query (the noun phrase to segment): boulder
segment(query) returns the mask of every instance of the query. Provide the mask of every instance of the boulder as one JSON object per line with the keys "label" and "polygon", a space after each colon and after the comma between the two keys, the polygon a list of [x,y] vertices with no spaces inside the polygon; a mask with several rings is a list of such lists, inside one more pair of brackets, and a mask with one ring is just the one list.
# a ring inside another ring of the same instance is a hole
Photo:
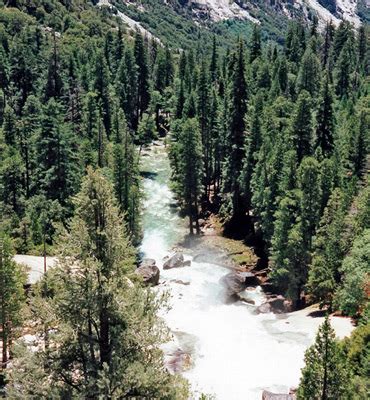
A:
{"label": "boulder", "polygon": [[262,400],[295,400],[296,398],[297,397],[293,394],[277,394],[264,390],[262,394]]}
{"label": "boulder", "polygon": [[291,303],[282,296],[280,295],[276,295],[278,296],[271,296],[267,301],[257,308],[258,312],[261,313],[267,313],[272,312],[277,314],[281,314],[291,312],[292,308],[291,307]]}
{"label": "boulder", "polygon": [[148,285],[157,285],[159,282],[160,271],[156,264],[155,260],[151,259],[144,259],[141,264],[135,271],[138,275],[142,276],[144,283]]}
{"label": "boulder", "polygon": [[165,261],[163,265],[163,269],[168,269],[184,267],[184,257],[182,253],[175,253],[175,254],[166,261]]}
{"label": "boulder", "polygon": [[261,283],[260,282],[258,278],[254,273],[250,272],[242,272],[238,274],[240,275],[244,278],[244,282],[246,286],[252,287],[257,286]]}
{"label": "boulder", "polygon": [[264,303],[257,307],[257,312],[259,313],[266,314],[271,312],[272,311],[271,309],[271,305],[267,302],[265,303]]}
{"label": "boulder", "polygon": [[221,283],[225,286],[226,290],[228,296],[236,296],[246,288],[245,279],[241,273],[231,272],[221,278]]}
{"label": "boulder", "polygon": [[183,262],[183,266],[186,267],[187,266],[191,266],[191,260],[187,260]]}

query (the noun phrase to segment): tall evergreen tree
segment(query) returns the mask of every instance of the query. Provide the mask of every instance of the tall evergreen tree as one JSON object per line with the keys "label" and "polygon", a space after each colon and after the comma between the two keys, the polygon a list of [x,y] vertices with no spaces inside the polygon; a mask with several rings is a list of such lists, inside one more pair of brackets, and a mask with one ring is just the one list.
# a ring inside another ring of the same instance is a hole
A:
{"label": "tall evergreen tree", "polygon": [[76,189],[78,176],[80,172],[74,151],[71,133],[68,125],[63,122],[63,108],[54,99],[50,99],[44,108],[41,120],[41,125],[36,145],[37,174],[38,178],[35,189],[39,192],[40,188],[46,194],[47,198],[59,200],[64,206]]}
{"label": "tall evergreen tree", "polygon": [[331,307],[336,286],[340,280],[340,275],[339,270],[343,256],[344,249],[342,235],[344,224],[343,194],[337,188],[331,196],[320,222],[317,232],[316,238],[313,244],[313,250],[312,263],[310,267],[308,284],[309,292],[316,301],[320,301],[321,306],[328,305]]}
{"label": "tall evergreen tree", "polygon": [[333,149],[334,145],[334,125],[335,123],[334,118],[333,101],[329,84],[329,76],[327,75],[323,78],[321,93],[319,101],[319,108],[317,113],[316,132],[316,147],[321,149],[323,155],[326,156],[330,155]]}
{"label": "tall evergreen tree", "polygon": [[297,158],[300,163],[303,157],[311,155],[312,151],[312,138],[313,134],[312,111],[312,101],[310,96],[306,91],[302,91],[299,96],[297,102],[295,113],[293,115],[292,124],[293,146],[297,153]]}
{"label": "tall evergreen tree", "polygon": [[[15,361],[15,371],[10,377],[9,387],[14,398],[32,395],[45,386],[45,380],[49,383],[48,396],[90,398],[97,397],[112,398],[137,397],[158,398],[187,398],[186,389],[164,368],[162,352],[157,348],[167,337],[164,327],[157,315],[158,309],[163,303],[154,293],[132,282],[134,267],[134,250],[129,242],[126,230],[114,199],[112,186],[100,173],[89,168],[83,181],[81,191],[75,201],[76,213],[69,225],[69,230],[62,239],[60,261],[58,266],[47,275],[49,287],[54,284],[54,288],[42,303],[43,309],[35,307],[36,314],[42,319],[42,311],[47,311],[48,317],[56,328],[49,332],[51,346],[45,349],[41,346],[33,353],[26,355],[32,359],[32,364],[21,358]],[[30,384],[27,378],[36,366],[45,368],[44,374]],[[41,322],[40,328],[45,328]]]}
{"label": "tall evergreen tree", "polygon": [[150,101],[149,82],[149,74],[147,56],[147,50],[141,33],[138,30],[135,35],[134,52],[135,59],[137,66],[138,70],[137,99],[138,97],[137,106],[137,123],[139,119],[146,110],[149,105]]}
{"label": "tall evergreen tree", "polygon": [[125,50],[124,56],[120,63],[116,78],[116,92],[121,106],[125,112],[126,118],[130,128],[134,128],[137,126],[136,115],[138,104],[137,90],[138,78],[134,55],[132,49],[128,47]]}
{"label": "tall evergreen tree", "polygon": [[111,107],[110,84],[110,75],[106,59],[102,51],[98,51],[96,55],[94,69],[94,90],[98,97],[98,102],[101,112],[103,118],[104,126],[108,138],[110,137],[111,125]]}
{"label": "tall evergreen tree", "polygon": [[4,370],[7,366],[11,349],[11,344],[16,337],[16,332],[22,321],[22,317],[21,310],[25,303],[24,285],[26,282],[26,275],[20,266],[13,261],[13,250],[10,238],[0,232],[0,314],[1,328],[0,339],[2,346],[2,359],[0,371]]}
{"label": "tall evergreen tree", "polygon": [[298,391],[298,400],[312,399],[323,400],[348,398],[348,380],[349,376],[348,371],[348,367],[345,362],[338,342],[335,337],[335,333],[329,322],[329,318],[327,316],[325,321],[320,327],[316,337],[315,343],[306,351],[305,358],[305,366],[302,370],[302,375]]}
{"label": "tall evergreen tree", "polygon": [[202,163],[202,152],[201,137],[198,125],[196,119],[185,119],[182,125],[179,140],[178,156],[179,158],[179,171],[178,180],[176,183],[176,190],[184,200],[184,206],[189,219],[190,234],[194,234],[194,223],[195,225],[196,233],[200,233],[200,229],[198,220],[199,206],[201,191],[203,164]]}
{"label": "tall evergreen tree", "polygon": [[229,126],[228,149],[224,174],[224,185],[223,189],[224,193],[231,193],[231,219],[237,219],[241,217],[245,211],[242,194],[242,190],[240,186],[240,174],[244,157],[245,133],[245,117],[247,109],[247,88],[245,76],[244,45],[240,40],[234,57],[234,61],[231,63],[232,71],[230,86],[229,115]]}

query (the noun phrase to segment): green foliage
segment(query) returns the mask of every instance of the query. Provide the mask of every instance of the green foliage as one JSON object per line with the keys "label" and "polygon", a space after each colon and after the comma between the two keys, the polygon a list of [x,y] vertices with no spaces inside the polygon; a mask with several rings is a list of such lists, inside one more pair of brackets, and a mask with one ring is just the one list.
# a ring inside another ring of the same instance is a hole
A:
{"label": "green foliage", "polygon": [[190,233],[194,234],[194,222],[195,224],[196,232],[200,233],[198,218],[199,210],[199,202],[201,193],[202,173],[203,169],[202,160],[202,154],[201,137],[197,121],[194,119],[186,119],[179,122],[177,134],[177,143],[171,146],[171,157],[176,173],[173,179],[175,193],[184,201],[184,208],[189,218],[189,223]]}
{"label": "green foliage", "polygon": [[26,275],[24,270],[13,261],[13,250],[11,241],[9,237],[0,232],[0,311],[1,331],[0,338],[2,346],[2,357],[1,370],[6,369],[9,358],[9,352],[12,351],[11,346],[14,340],[17,336],[19,327],[22,323],[22,309],[25,304],[24,286],[26,282]]}
{"label": "green foliage", "polygon": [[340,269],[342,276],[342,283],[336,295],[336,301],[338,305],[338,308],[348,315],[355,316],[359,310],[364,310],[368,300],[366,290],[366,285],[368,284],[370,259],[370,230],[366,229],[354,242],[350,254],[344,259]]}
{"label": "green foliage", "polygon": [[[168,373],[163,366],[163,357],[158,345],[167,339],[167,332],[157,314],[165,299],[133,282],[134,260],[135,252],[129,241],[125,227],[114,198],[112,184],[99,172],[89,168],[80,191],[75,200],[76,212],[60,242],[60,260],[57,267],[50,271],[43,284],[49,287],[41,309],[37,307],[37,298],[34,303],[34,311],[39,330],[47,330],[48,345],[39,347],[32,357],[33,367],[22,358],[15,360],[15,372],[10,374],[10,388],[11,398],[29,396],[45,387],[45,380],[49,382],[48,396],[54,393],[59,397],[103,397],[120,398],[125,397],[186,398],[186,386]],[[29,382],[32,375],[41,381]],[[48,325],[43,316],[48,309]],[[46,373],[40,373],[43,365]]]}
{"label": "green foliage", "polygon": [[320,326],[315,342],[305,353],[305,366],[302,370],[302,375],[297,395],[297,399],[336,399],[347,398],[350,394],[348,385],[349,373],[346,361],[342,353],[340,346],[335,338],[335,334],[327,317],[324,323]]}

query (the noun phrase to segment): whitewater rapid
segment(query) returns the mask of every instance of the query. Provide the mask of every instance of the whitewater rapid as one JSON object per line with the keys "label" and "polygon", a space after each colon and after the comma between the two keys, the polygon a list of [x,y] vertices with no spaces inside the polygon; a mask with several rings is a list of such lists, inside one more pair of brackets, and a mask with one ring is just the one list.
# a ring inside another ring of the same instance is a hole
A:
{"label": "whitewater rapid", "polygon": [[[322,318],[308,318],[305,312],[292,313],[286,316],[279,316],[272,314],[256,314],[253,306],[240,302],[232,304],[225,304],[224,292],[219,280],[230,271],[212,263],[212,253],[209,257],[209,263],[194,262],[190,254],[184,254],[186,260],[192,260],[191,266],[169,270],[162,270],[163,258],[171,254],[174,248],[185,236],[187,232],[186,222],[180,216],[172,193],[169,187],[170,167],[166,151],[163,145],[158,143],[142,156],[143,186],[145,194],[143,221],[144,235],[141,250],[146,258],[154,258],[161,271],[160,285],[156,290],[169,290],[171,294],[170,301],[172,308],[162,315],[173,335],[173,341],[164,348],[165,352],[173,352],[175,348],[191,355],[191,366],[181,374],[189,380],[196,396],[200,393],[210,394],[221,400],[248,400],[261,399],[261,394],[264,389],[287,394],[289,389],[298,385],[305,350],[312,342]],[[349,320],[334,319],[342,336],[349,334],[351,327]],[[257,306],[263,302],[264,296],[259,288],[251,294]]]}

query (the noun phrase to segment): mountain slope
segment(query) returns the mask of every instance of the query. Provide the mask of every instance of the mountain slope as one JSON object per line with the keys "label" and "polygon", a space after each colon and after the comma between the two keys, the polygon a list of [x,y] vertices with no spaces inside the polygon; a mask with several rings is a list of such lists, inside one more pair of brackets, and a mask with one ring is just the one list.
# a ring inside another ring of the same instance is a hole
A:
{"label": "mountain slope", "polygon": [[[341,20],[349,20],[356,28],[360,26],[362,20],[366,21],[368,17],[368,10],[362,0],[342,0],[229,0],[99,0],[100,5],[114,6],[115,13],[123,19],[131,29],[138,29],[145,33],[150,38],[152,34],[171,47],[184,48],[192,48],[196,39],[199,46],[208,46],[210,37],[214,35],[218,35],[220,43],[228,45],[234,42],[236,36],[249,37],[254,24],[260,24],[263,38],[282,42],[290,20],[297,20],[309,26],[317,19],[319,29],[323,29],[327,22],[332,21],[334,25],[338,25]],[[173,34],[175,27],[176,35]]]}

